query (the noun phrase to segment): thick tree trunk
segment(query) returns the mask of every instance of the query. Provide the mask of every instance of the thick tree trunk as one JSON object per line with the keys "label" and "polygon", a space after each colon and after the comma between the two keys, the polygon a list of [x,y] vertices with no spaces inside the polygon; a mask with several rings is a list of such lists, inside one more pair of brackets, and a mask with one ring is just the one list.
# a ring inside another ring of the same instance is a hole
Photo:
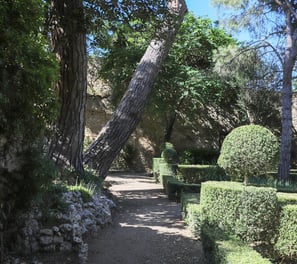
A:
{"label": "thick tree trunk", "polygon": [[176,114],[174,111],[174,113],[169,116],[169,117],[166,121],[165,133],[164,138],[164,142],[170,142],[171,137],[172,135],[173,129],[176,119]]}
{"label": "thick tree trunk", "polygon": [[282,92],[282,122],[281,143],[280,160],[279,164],[278,179],[280,182],[284,182],[289,179],[290,166],[291,156],[292,132],[292,72],[293,66],[292,68],[292,63],[288,63],[284,65],[284,70],[283,79],[284,77]]}
{"label": "thick tree trunk", "polygon": [[135,129],[140,120],[143,111],[149,95],[162,64],[165,59],[174,40],[179,27],[187,10],[186,4],[184,0],[171,0],[169,3],[169,11],[176,16],[176,20],[168,22],[163,29],[158,39],[152,40],[135,71],[127,90],[120,103],[110,120],[101,131],[96,139],[85,153],[84,160],[85,164],[95,169],[101,177],[105,178],[113,161]]}
{"label": "thick tree trunk", "polygon": [[57,165],[70,167],[80,174],[83,174],[83,145],[85,122],[85,113],[87,80],[87,65],[86,42],[86,34],[84,24],[83,0],[51,0],[51,10],[52,30],[51,34],[53,47],[54,51],[57,55],[59,61],[60,71],[59,79],[56,85],[59,93],[60,103],[60,110],[58,119],[55,126],[55,133],[50,143],[49,156],[55,161]]}
{"label": "thick tree trunk", "polygon": [[297,38],[296,34],[297,28],[294,27],[292,21],[292,15],[291,11],[289,7],[283,6],[286,17],[286,48],[284,57],[283,68],[283,77],[282,100],[282,123],[281,142],[281,146],[280,159],[278,173],[278,180],[283,183],[289,179],[291,156],[292,132],[292,74],[294,66],[296,62],[297,48]]}

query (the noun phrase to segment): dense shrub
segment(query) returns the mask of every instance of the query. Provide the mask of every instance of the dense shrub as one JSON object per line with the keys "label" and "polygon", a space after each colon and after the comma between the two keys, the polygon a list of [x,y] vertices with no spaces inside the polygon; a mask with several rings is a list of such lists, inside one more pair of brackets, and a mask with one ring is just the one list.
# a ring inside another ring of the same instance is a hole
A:
{"label": "dense shrub", "polygon": [[258,241],[270,243],[275,234],[275,228],[278,222],[278,205],[276,193],[276,189],[267,188],[251,187],[247,187],[243,189],[241,199],[241,203],[238,209],[238,217],[236,222],[235,231],[236,234],[245,241]]}
{"label": "dense shrub", "polygon": [[163,150],[161,156],[165,161],[166,162],[172,164],[177,164],[178,162],[178,155],[175,149],[173,148],[167,148]]}
{"label": "dense shrub", "polygon": [[214,180],[227,180],[228,178],[225,173],[223,169],[216,165],[178,165],[178,171],[177,178],[186,183],[193,183],[197,184],[205,181]]}
{"label": "dense shrub", "polygon": [[201,194],[201,202],[203,213],[204,221],[209,224],[220,227],[231,234],[235,234],[246,241],[264,241],[269,243],[275,233],[275,227],[277,226],[278,214],[277,215],[278,209],[276,190],[271,188],[247,187],[235,182],[207,182],[202,183]]}
{"label": "dense shrub", "polygon": [[176,174],[176,169],[177,165],[176,164],[172,164],[164,162],[160,162],[159,165],[159,181],[162,185],[163,182],[162,181],[164,175],[175,176]]}
{"label": "dense shrub", "polygon": [[190,149],[183,151],[183,152],[180,158],[180,163],[183,164],[215,164],[219,156],[219,151],[215,149],[205,149],[200,148],[196,149]]}
{"label": "dense shrub", "polygon": [[189,229],[194,236],[199,237],[201,234],[202,218],[203,220],[202,215],[201,205],[198,203],[188,203],[186,207],[186,215],[184,219]]}
{"label": "dense shrub", "polygon": [[258,125],[245,125],[247,126],[242,126],[235,129],[226,137],[223,143],[218,161],[218,164],[225,169],[226,173],[231,176],[232,179],[237,180],[243,180],[248,183],[248,177],[259,175],[276,168],[277,156],[278,156],[279,146],[277,138],[267,129]]}
{"label": "dense shrub", "polygon": [[277,193],[278,198],[278,202],[281,208],[278,233],[276,237],[276,242],[274,247],[281,259],[282,263],[293,263],[297,258],[297,198],[297,194],[287,193]]}
{"label": "dense shrub", "polygon": [[42,144],[50,123],[54,120],[56,112],[56,94],[52,85],[57,75],[57,66],[55,62],[54,55],[50,53],[45,39],[42,34],[44,10],[43,5],[44,1],[34,0],[16,0],[14,1],[1,1],[0,8],[0,86],[0,154],[1,158],[0,179],[0,231],[7,224],[13,224],[16,210],[23,210],[27,206],[43,184],[51,180],[50,167],[49,162],[43,157]]}
{"label": "dense shrub", "polygon": [[200,204],[200,193],[182,193],[181,198],[181,205],[183,216],[186,216],[186,209],[189,204]]}
{"label": "dense shrub", "polygon": [[211,226],[203,225],[202,230],[202,240],[207,263],[212,264],[252,264],[270,264],[271,262],[267,259],[263,258],[260,254],[245,244],[237,238],[233,236],[226,233],[220,229],[216,227]]}
{"label": "dense shrub", "polygon": [[284,205],[281,210],[280,218],[279,222],[280,222],[277,239],[276,241],[275,248],[282,260],[281,264],[282,263],[297,263],[292,261],[297,260],[297,202],[294,206],[293,204]]}
{"label": "dense shrub", "polygon": [[161,180],[163,187],[163,191],[164,189],[165,194],[168,194],[168,183],[169,181],[173,182],[171,181],[176,181],[178,180],[174,177],[170,175],[162,175],[162,180]]}
{"label": "dense shrub", "polygon": [[200,193],[186,193],[182,192],[180,201],[181,199],[182,216],[185,222],[188,226],[193,235],[198,236],[200,236],[201,231],[202,217],[202,213],[200,203]]}

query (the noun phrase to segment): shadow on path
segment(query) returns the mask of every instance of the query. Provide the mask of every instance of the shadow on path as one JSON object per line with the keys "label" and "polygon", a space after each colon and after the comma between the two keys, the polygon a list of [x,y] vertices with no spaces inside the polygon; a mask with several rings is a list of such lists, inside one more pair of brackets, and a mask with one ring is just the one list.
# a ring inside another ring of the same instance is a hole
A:
{"label": "shadow on path", "polygon": [[106,177],[106,181],[111,184],[110,190],[115,195],[118,208],[114,216],[114,223],[110,226],[98,232],[93,238],[88,240],[89,248],[89,264],[144,264],[148,263],[155,264],[203,264],[203,253],[201,243],[193,238],[190,233],[185,227],[181,219],[180,204],[168,201],[167,197],[162,192],[161,185],[155,184],[153,179],[145,176],[133,174],[117,174]]}

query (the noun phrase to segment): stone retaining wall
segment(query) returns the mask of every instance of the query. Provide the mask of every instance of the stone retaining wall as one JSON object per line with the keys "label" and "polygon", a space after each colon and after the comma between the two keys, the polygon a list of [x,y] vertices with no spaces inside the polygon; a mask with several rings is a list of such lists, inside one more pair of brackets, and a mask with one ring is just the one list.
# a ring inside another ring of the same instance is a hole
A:
{"label": "stone retaining wall", "polygon": [[[115,207],[114,202],[105,196],[98,193],[93,196],[92,201],[84,203],[79,191],[64,193],[62,199],[67,206],[66,212],[52,211],[49,217],[54,220],[51,225],[43,223],[44,216],[41,208],[34,208],[29,212],[23,214],[17,219],[19,232],[15,246],[18,253],[28,255],[43,252],[74,251],[77,252],[81,263],[87,263],[88,251],[88,246],[83,239],[89,234],[97,231],[104,226],[111,223],[111,209]],[[7,257],[4,263],[11,264],[20,263],[25,264],[29,264],[24,261],[11,257]]]}

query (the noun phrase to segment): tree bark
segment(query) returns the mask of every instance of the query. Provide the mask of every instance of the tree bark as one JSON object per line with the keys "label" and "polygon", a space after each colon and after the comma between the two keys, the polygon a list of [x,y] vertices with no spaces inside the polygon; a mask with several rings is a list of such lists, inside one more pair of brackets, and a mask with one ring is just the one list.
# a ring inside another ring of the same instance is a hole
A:
{"label": "tree bark", "polygon": [[289,7],[282,5],[283,8],[286,15],[286,48],[284,56],[283,67],[283,76],[282,99],[282,121],[281,144],[280,159],[279,163],[278,174],[278,180],[283,183],[289,179],[291,156],[292,132],[292,74],[294,66],[296,62],[297,48],[297,28],[293,26],[292,19],[293,15]]}
{"label": "tree bark", "polygon": [[159,34],[159,38],[152,40],[136,69],[126,92],[117,108],[109,121],[101,131],[96,139],[85,153],[84,158],[84,163],[96,170],[101,177],[105,178],[113,161],[125,144],[139,122],[147,100],[162,64],[167,56],[179,27],[187,10],[186,4],[184,0],[170,0],[168,6],[170,13],[174,15],[174,21],[171,16]]}
{"label": "tree bark", "polygon": [[170,142],[171,137],[172,135],[173,129],[176,119],[176,112],[175,112],[171,114],[166,121],[165,133],[164,138],[164,143],[166,142]]}
{"label": "tree bark", "polygon": [[86,41],[86,34],[84,18],[83,4],[83,0],[51,0],[51,36],[53,49],[56,54],[59,61],[60,71],[59,78],[56,87],[59,93],[60,103],[60,107],[58,119],[55,125],[55,133],[51,140],[49,150],[49,156],[54,160],[57,165],[65,167],[70,167],[80,174],[84,173],[83,164],[83,146],[85,122],[85,111],[87,83],[87,64]]}

